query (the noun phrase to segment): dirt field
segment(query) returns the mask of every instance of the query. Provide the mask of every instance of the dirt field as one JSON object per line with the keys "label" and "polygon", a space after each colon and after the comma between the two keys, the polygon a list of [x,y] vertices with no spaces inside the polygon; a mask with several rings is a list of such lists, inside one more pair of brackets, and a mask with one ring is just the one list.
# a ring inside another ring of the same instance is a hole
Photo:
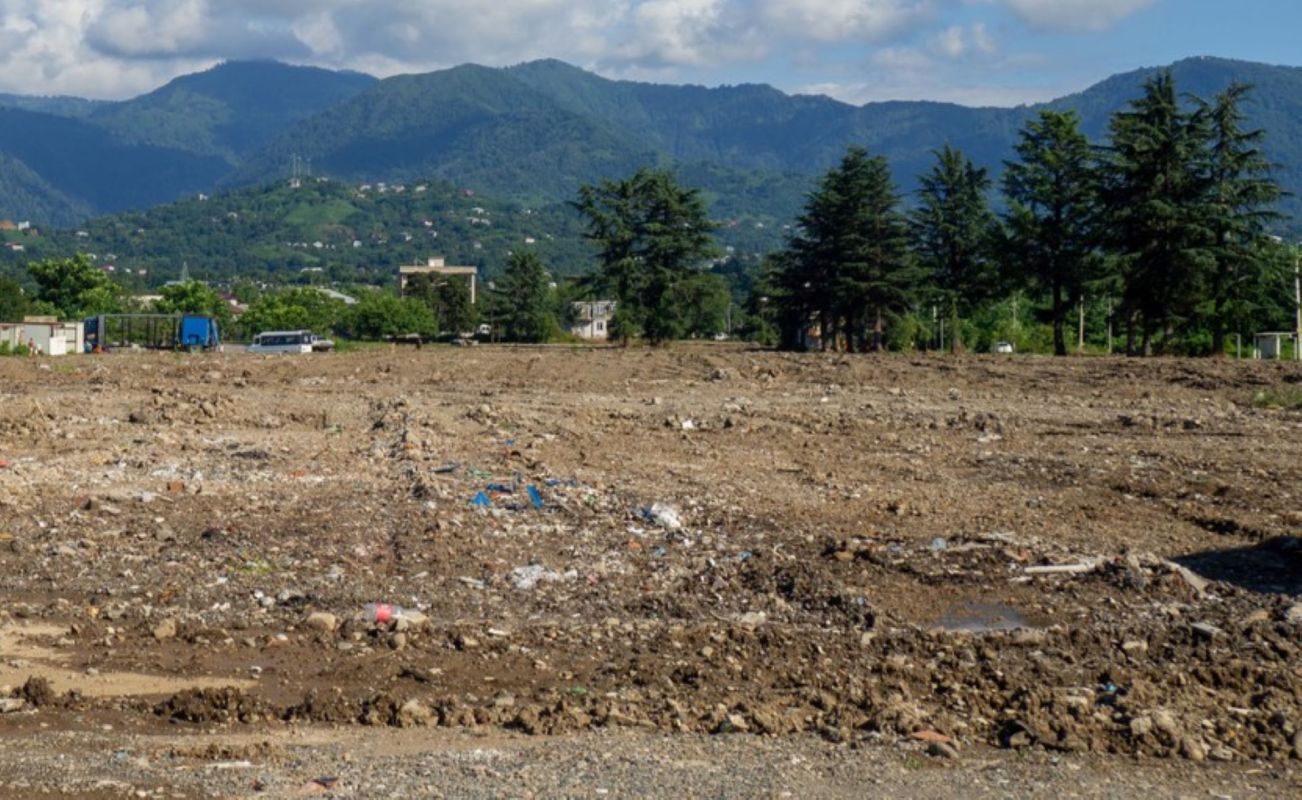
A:
{"label": "dirt field", "polygon": [[[1255,407],[1256,392],[1302,382],[1299,365],[1168,360],[799,356],[714,347],[612,350],[474,348],[282,357],[129,354],[41,361],[0,358],[0,798],[47,793],[83,796],[846,796],[1035,796],[1289,796],[1302,789],[1302,412]],[[402,606],[395,620],[368,623],[362,611],[372,601]]]}

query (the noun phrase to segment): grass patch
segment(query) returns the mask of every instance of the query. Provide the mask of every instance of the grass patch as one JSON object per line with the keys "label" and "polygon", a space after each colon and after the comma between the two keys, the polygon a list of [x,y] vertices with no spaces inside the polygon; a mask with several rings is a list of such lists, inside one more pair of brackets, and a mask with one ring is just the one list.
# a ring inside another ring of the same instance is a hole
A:
{"label": "grass patch", "polygon": [[391,343],[372,341],[363,341],[335,339],[335,352],[345,353],[362,351],[388,349],[392,347]]}
{"label": "grass patch", "polygon": [[357,210],[352,204],[340,199],[336,199],[317,205],[301,205],[286,215],[284,220],[286,224],[299,227],[305,231],[312,231],[312,235],[318,235],[320,226],[340,224]]}
{"label": "grass patch", "polygon": [[1253,406],[1260,408],[1294,410],[1302,410],[1302,385],[1286,384],[1259,391],[1253,396]]}

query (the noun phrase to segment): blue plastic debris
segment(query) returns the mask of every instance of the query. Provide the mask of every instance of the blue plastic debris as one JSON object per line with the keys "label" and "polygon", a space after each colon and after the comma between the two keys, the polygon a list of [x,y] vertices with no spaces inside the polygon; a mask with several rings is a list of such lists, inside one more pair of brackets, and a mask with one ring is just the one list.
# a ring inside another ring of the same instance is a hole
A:
{"label": "blue plastic debris", "polygon": [[491,483],[486,486],[486,491],[490,492],[508,494],[514,494],[514,487],[512,486],[500,483]]}
{"label": "blue plastic debris", "polygon": [[486,493],[481,491],[476,494],[474,498],[470,501],[472,505],[482,508],[486,508],[491,507],[492,501]]}
{"label": "blue plastic debris", "polygon": [[535,510],[542,510],[544,507],[544,503],[540,493],[536,486],[530,484],[527,489],[530,502]]}

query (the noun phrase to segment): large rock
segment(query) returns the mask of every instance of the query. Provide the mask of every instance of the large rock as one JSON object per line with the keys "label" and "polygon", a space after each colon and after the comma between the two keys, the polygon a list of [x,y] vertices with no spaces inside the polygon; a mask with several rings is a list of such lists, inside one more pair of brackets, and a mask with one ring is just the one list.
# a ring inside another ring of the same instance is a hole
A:
{"label": "large rock", "polygon": [[339,622],[337,617],[333,614],[326,612],[316,612],[309,615],[305,621],[306,626],[316,631],[323,633],[333,633],[338,627]]}
{"label": "large rock", "polygon": [[21,698],[0,698],[0,714],[14,713],[23,710],[26,706],[26,701]]}
{"label": "large rock", "polygon": [[1207,749],[1200,739],[1190,736],[1181,740],[1180,747],[1180,753],[1186,758],[1193,762],[1198,763],[1206,760],[1207,756]]}
{"label": "large rock", "polygon": [[1172,713],[1164,709],[1158,709],[1153,712],[1151,716],[1154,729],[1168,742],[1176,742],[1180,741],[1182,731],[1176,718]]}
{"label": "large rock", "polygon": [[178,632],[178,625],[175,619],[171,618],[167,618],[158,623],[152,630],[152,635],[156,640],[161,641],[172,639],[176,637]]}
{"label": "large rock", "polygon": [[400,707],[397,714],[397,722],[400,727],[408,727],[427,726],[433,724],[434,719],[434,712],[420,700],[410,699]]}

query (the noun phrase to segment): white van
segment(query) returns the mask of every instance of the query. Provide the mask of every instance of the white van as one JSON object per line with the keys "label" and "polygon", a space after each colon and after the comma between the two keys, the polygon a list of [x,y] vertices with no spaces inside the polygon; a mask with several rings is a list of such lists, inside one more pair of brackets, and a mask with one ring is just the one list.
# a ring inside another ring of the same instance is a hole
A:
{"label": "white van", "polygon": [[315,337],[310,331],[304,330],[297,331],[270,331],[257,334],[248,348],[249,353],[300,353],[305,354],[313,352],[313,341]]}

